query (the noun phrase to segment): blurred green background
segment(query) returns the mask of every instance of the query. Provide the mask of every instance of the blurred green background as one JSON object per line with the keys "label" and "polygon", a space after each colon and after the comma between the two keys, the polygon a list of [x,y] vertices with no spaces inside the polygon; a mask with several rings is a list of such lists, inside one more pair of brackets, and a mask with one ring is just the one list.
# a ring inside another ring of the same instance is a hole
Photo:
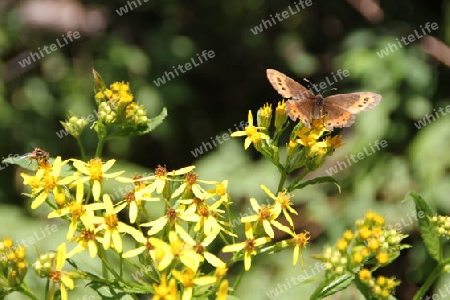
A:
{"label": "blurred green background", "polygon": [[[323,244],[331,244],[369,208],[384,216],[389,224],[404,222],[403,232],[411,235],[407,242],[413,245],[383,274],[400,277],[403,282],[396,292],[399,299],[410,299],[433,266],[422,245],[416,225],[407,222],[413,211],[412,202],[400,202],[410,189],[418,191],[442,214],[449,213],[450,117],[443,116],[420,129],[414,123],[450,103],[449,83],[450,1],[374,1],[370,0],[312,1],[312,5],[255,35],[254,28],[275,14],[295,7],[293,1],[242,0],[216,1],[139,1],[100,0],[82,1],[31,0],[27,1],[1,0],[0,6],[0,157],[30,152],[37,146],[64,158],[80,156],[74,139],[56,135],[63,128],[60,124],[70,110],[81,116],[88,116],[94,111],[92,67],[99,72],[107,85],[115,81],[129,81],[136,99],[146,107],[151,118],[167,106],[169,118],[150,135],[113,141],[105,147],[105,158],[120,158],[117,169],[124,168],[132,175],[135,171],[150,172],[160,163],[171,170],[195,163],[201,180],[229,180],[229,189],[236,207],[236,214],[247,209],[249,196],[264,200],[264,194],[258,186],[262,183],[275,191],[278,180],[276,169],[265,161],[252,149],[243,151],[243,139],[232,139],[196,158],[191,151],[246,120],[249,109],[255,112],[265,101],[274,105],[281,99],[268,82],[265,73],[266,68],[274,68],[299,81],[304,77],[318,84],[340,69],[349,71],[350,75],[334,85],[339,92],[370,91],[384,96],[379,106],[358,116],[353,127],[341,131],[345,143],[312,177],[327,175],[326,170],[379,140],[386,140],[388,146],[334,175],[343,187],[340,195],[332,185],[312,186],[296,193],[293,201],[302,208],[298,223],[306,222],[316,229],[313,243],[305,250],[306,270],[316,262],[309,257],[322,251]],[[21,168],[3,165],[0,174],[0,236],[9,235],[15,240],[25,238],[47,224],[45,210],[30,211],[28,199],[22,195]],[[269,299],[266,293],[287,279],[305,272],[299,267],[291,267],[291,250],[258,259],[236,294],[243,299]],[[154,82],[173,66],[188,62],[204,50],[213,50],[216,56],[158,87]],[[78,31],[81,37],[24,68],[18,63],[32,53],[70,32]],[[438,23],[438,30],[381,58],[379,52],[428,23]],[[309,295],[315,284],[303,284],[282,293],[276,299],[299,299],[297,295]],[[61,232],[35,246],[42,252],[55,248],[65,234]],[[95,134],[89,133],[83,137],[87,151],[93,154],[96,144]],[[358,292],[350,289],[332,299],[358,299]],[[433,290],[450,281],[443,277]],[[32,258],[35,251],[30,247],[27,254]],[[135,2],[138,6],[130,10],[129,2]]]}

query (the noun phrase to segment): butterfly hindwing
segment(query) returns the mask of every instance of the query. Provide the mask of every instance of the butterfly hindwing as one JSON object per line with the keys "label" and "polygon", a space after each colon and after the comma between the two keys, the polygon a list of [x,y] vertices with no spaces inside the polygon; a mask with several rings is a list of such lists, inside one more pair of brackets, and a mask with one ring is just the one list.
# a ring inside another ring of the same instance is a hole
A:
{"label": "butterfly hindwing", "polygon": [[326,129],[331,130],[335,127],[349,127],[354,123],[356,118],[355,115],[348,111],[338,106],[333,102],[329,102],[324,108],[324,114],[325,112],[327,116],[326,119]]}
{"label": "butterfly hindwing", "polygon": [[294,121],[298,118],[299,119],[306,125],[304,126],[310,127],[311,114],[314,109],[315,101],[307,100],[288,100],[286,103],[286,111],[289,117]]}

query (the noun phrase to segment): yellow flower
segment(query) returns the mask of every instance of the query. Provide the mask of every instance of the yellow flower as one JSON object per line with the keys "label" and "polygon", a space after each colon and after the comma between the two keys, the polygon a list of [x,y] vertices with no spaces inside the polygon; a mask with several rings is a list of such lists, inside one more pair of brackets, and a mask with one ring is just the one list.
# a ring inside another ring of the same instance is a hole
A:
{"label": "yellow flower", "polygon": [[130,181],[129,179],[120,177],[118,181],[125,182],[133,182],[140,181],[155,180],[147,186],[146,191],[150,194],[156,190],[157,194],[162,194],[167,181],[175,179],[169,177],[174,177],[186,174],[192,171],[196,166],[191,166],[168,172],[166,168],[162,166],[158,165],[155,171],[155,175],[145,177]]}
{"label": "yellow flower", "polygon": [[70,240],[72,242],[77,242],[77,245],[67,254],[67,258],[71,258],[73,256],[82,252],[87,249],[89,250],[89,254],[91,258],[95,258],[98,253],[98,242],[103,239],[95,233],[95,227],[92,223],[88,222],[83,222],[83,220],[88,216],[84,216],[80,218],[85,227],[81,230],[79,235],[75,237]]}
{"label": "yellow flower", "polygon": [[259,130],[263,130],[266,128],[262,127],[255,127],[253,124],[253,117],[251,111],[249,111],[248,116],[248,124],[244,131],[237,131],[232,133],[231,136],[233,137],[244,136],[246,135],[247,137],[244,144],[244,148],[247,149],[252,142],[256,149],[260,143],[262,139],[270,139],[270,137],[263,133],[258,131]]}
{"label": "yellow flower", "polygon": [[197,215],[200,217],[194,229],[195,231],[199,231],[203,226],[203,231],[206,236],[213,235],[214,237],[223,229],[220,225],[218,219],[221,215],[219,214],[225,211],[218,209],[221,203],[216,201],[213,205],[209,205],[205,202],[197,207]]}
{"label": "yellow flower", "polygon": [[128,251],[121,256],[127,258],[133,257],[138,255],[146,251],[150,256],[157,266],[159,271],[161,271],[168,267],[172,261],[175,256],[172,254],[170,245],[163,241],[159,239],[150,237],[146,238],[142,236],[137,241],[142,245],[134,249]]}
{"label": "yellow flower", "polygon": [[378,263],[381,264],[385,264],[389,261],[389,257],[387,253],[385,252],[381,252],[377,254],[376,258]]}
{"label": "yellow flower", "polygon": [[[55,268],[51,271],[49,275],[49,279],[55,283],[58,284],[61,292],[61,300],[68,300],[68,296],[66,287],[72,290],[74,288],[74,284],[73,279],[69,276],[67,272],[61,271],[65,263],[66,257],[66,245],[67,244],[63,243],[58,246],[56,255],[55,260]],[[50,299],[54,299],[55,285],[54,283],[50,292]]]}
{"label": "yellow flower", "polygon": [[281,129],[286,122],[287,118],[286,108],[286,104],[284,100],[280,102],[279,101],[275,111],[275,127],[277,130],[281,130]]}
{"label": "yellow flower", "polygon": [[169,231],[169,239],[170,243],[171,251],[174,257],[178,258],[184,265],[190,269],[195,272],[198,270],[199,264],[203,261],[203,257],[197,253],[185,242],[180,239],[175,231]]}
{"label": "yellow flower", "polygon": [[264,132],[267,132],[270,126],[272,117],[272,105],[267,103],[257,111],[258,120],[258,125],[262,127],[264,127]]}
{"label": "yellow flower", "polygon": [[167,281],[166,276],[164,273],[161,277],[161,281],[159,285],[157,284],[153,284],[153,286],[155,290],[155,295],[150,299],[155,300],[178,300],[176,283],[174,278],[173,278],[169,281],[169,285],[167,285]]}
{"label": "yellow flower", "polygon": [[183,240],[190,246],[194,249],[194,251],[202,256],[212,265],[217,268],[220,267],[224,267],[227,265],[223,261],[213,254],[207,251],[206,252],[206,247],[214,241],[215,235],[210,235],[205,238],[202,242],[198,242],[193,239],[182,227],[177,225],[178,229],[176,231]]}
{"label": "yellow flower", "polygon": [[69,183],[67,179],[61,179],[60,175],[62,166],[69,162],[66,160],[62,161],[60,156],[56,157],[51,166],[51,168],[44,169],[40,169],[36,172],[35,176],[31,176],[27,174],[23,173],[21,175],[24,180],[24,185],[30,185],[32,188],[32,192],[31,197],[36,197],[31,204],[31,208],[35,209],[41,205],[48,197],[52,193],[58,204],[64,204],[65,198],[64,185]]}
{"label": "yellow flower", "polygon": [[372,278],[371,273],[368,269],[364,268],[359,271],[359,276],[360,280],[365,281],[367,281],[371,279]]}
{"label": "yellow flower", "polygon": [[228,280],[223,280],[220,285],[218,291],[216,300],[226,300],[228,293],[228,288],[229,284]]}
{"label": "yellow flower", "polygon": [[182,300],[192,300],[193,289],[194,285],[203,286],[212,284],[216,282],[216,278],[213,276],[206,276],[196,277],[194,272],[190,269],[186,269],[183,273],[177,270],[173,270],[172,273],[173,275],[184,287],[182,298]]}
{"label": "yellow flower", "polygon": [[107,174],[106,172],[114,165],[115,161],[114,159],[109,160],[104,165],[100,158],[94,158],[87,163],[81,160],[73,159],[73,166],[81,173],[88,176],[83,179],[83,181],[91,180],[92,191],[95,201],[98,201],[100,197],[102,181],[103,178],[113,178],[117,177],[125,171],[120,171],[113,173]]}
{"label": "yellow flower", "polygon": [[122,238],[120,233],[127,233],[131,235],[135,240],[141,239],[143,235],[140,231],[120,221],[117,214],[126,206],[126,203],[119,204],[118,206],[114,207],[111,199],[108,194],[103,194],[103,202],[105,206],[105,210],[103,217],[92,217],[86,220],[98,225],[95,230],[95,234],[101,231],[104,231],[103,235],[104,234],[102,242],[104,249],[107,250],[111,245],[111,240],[115,249],[120,253],[122,252]]}
{"label": "yellow flower", "polygon": [[153,221],[141,224],[141,226],[146,227],[151,226],[152,228],[146,233],[149,235],[153,235],[159,232],[168,224],[169,224],[171,230],[175,224],[178,224],[178,222],[186,221],[191,222],[198,222],[201,218],[195,214],[195,207],[192,206],[187,209],[184,205],[182,205],[175,209],[171,207],[168,208],[165,215]]}
{"label": "yellow flower", "polygon": [[305,248],[309,241],[310,237],[311,237],[309,232],[308,231],[304,231],[304,232],[297,234],[292,234],[293,238],[288,240],[282,241],[282,245],[284,246],[289,245],[294,246],[293,257],[293,266],[297,265],[298,261],[299,254],[301,255],[302,259],[302,266],[303,264],[303,249]]}
{"label": "yellow flower", "polygon": [[[139,210],[142,206],[142,201],[160,201],[160,198],[152,198],[150,193],[147,192],[146,185],[141,181],[134,181],[135,186],[133,191],[128,192],[124,197],[129,207],[129,215],[130,223],[135,223],[138,215]],[[132,180],[143,178],[139,176],[134,176]]]}
{"label": "yellow flower", "polygon": [[204,199],[210,196],[197,182],[200,182],[209,184],[213,184],[216,182],[210,181],[198,180],[198,175],[192,171],[188,173],[187,173],[184,181],[174,192],[171,197],[171,198],[175,198],[182,194],[185,191],[194,193],[192,194],[200,199]]}
{"label": "yellow flower", "polygon": [[274,208],[278,215],[282,211],[285,217],[291,226],[291,227],[295,227],[292,219],[288,211],[293,214],[298,215],[297,211],[296,211],[291,207],[292,203],[290,200],[291,196],[285,191],[281,192],[278,193],[276,197],[274,195],[265,185],[261,184],[260,186],[269,197],[275,200],[275,206]]}
{"label": "yellow flower", "polygon": [[68,239],[72,239],[73,235],[77,228],[79,218],[86,215],[94,216],[93,210],[103,209],[104,207],[103,203],[98,203],[87,205],[83,205],[84,195],[84,186],[82,181],[78,179],[77,183],[76,196],[76,200],[66,204],[64,208],[56,210],[48,214],[48,218],[61,217],[70,213],[72,218],[66,237]]}
{"label": "yellow flower", "polygon": [[258,247],[270,241],[272,239],[265,237],[255,239],[253,233],[252,227],[250,223],[245,223],[245,231],[246,241],[230,245],[224,247],[222,251],[225,252],[237,252],[244,249],[244,267],[247,272],[251,267],[251,256],[257,254],[257,247]]}
{"label": "yellow flower", "polygon": [[260,206],[254,198],[251,198],[250,201],[252,207],[257,213],[256,215],[246,216],[241,218],[241,222],[246,223],[254,222],[256,221],[263,225],[264,230],[270,238],[274,238],[274,232],[271,226],[272,225],[278,229],[287,233],[293,235],[292,231],[288,227],[283,225],[276,220],[279,214],[279,213],[273,206],[269,205],[264,205]]}

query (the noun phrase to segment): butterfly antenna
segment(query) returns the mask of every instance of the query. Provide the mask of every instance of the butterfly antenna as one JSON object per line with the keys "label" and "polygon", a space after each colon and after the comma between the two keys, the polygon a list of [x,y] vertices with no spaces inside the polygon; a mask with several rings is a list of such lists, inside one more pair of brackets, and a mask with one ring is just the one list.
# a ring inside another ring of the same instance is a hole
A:
{"label": "butterfly antenna", "polygon": [[328,91],[335,90],[339,90],[336,88],[330,88],[332,89],[324,90],[323,93],[324,94]]}

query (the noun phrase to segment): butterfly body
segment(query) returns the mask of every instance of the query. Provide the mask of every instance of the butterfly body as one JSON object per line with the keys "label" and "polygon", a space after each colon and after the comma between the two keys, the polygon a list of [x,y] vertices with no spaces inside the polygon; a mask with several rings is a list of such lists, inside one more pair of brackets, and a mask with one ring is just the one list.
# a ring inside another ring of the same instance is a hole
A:
{"label": "butterfly body", "polygon": [[355,115],[362,111],[367,110],[377,105],[381,99],[381,95],[370,92],[363,92],[344,94],[338,94],[323,98],[321,94],[315,94],[297,82],[282,73],[272,69],[267,69],[267,77],[274,88],[282,97],[290,99],[286,103],[286,112],[293,121],[299,119],[308,127],[310,127],[312,120],[319,119],[326,114],[327,118],[326,129],[331,130],[335,127],[350,127],[355,121]]}

